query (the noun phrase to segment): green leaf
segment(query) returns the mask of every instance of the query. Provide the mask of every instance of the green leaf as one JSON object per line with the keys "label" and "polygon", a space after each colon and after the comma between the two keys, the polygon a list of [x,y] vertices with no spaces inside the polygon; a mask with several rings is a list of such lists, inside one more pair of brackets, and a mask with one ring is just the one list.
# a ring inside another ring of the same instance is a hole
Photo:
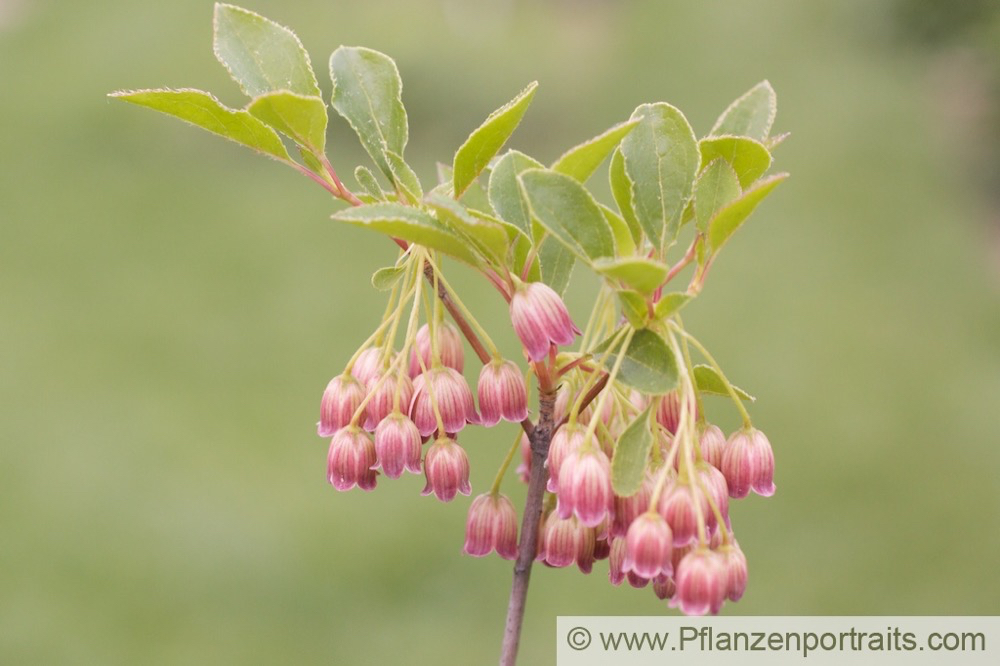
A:
{"label": "green leaf", "polygon": [[554,237],[548,236],[540,243],[538,251],[538,262],[540,266],[540,276],[541,280],[562,296],[565,291],[569,282],[575,262],[575,256],[564,244]]}
{"label": "green leaf", "polygon": [[440,221],[476,248],[480,254],[491,259],[498,265],[504,265],[509,243],[508,234],[502,226],[474,216],[460,203],[451,198],[437,193],[427,195],[426,203],[434,209]]}
{"label": "green leaf", "polygon": [[467,139],[457,151],[453,163],[453,191],[456,198],[460,197],[501,148],[519,124],[537,89],[537,82],[532,82],[519,95],[502,107],[493,112]]}
{"label": "green leaf", "polygon": [[372,276],[371,281],[374,288],[384,291],[391,289],[405,273],[405,269],[393,266],[394,267],[384,267],[377,270]]}
{"label": "green leaf", "polygon": [[722,158],[717,158],[708,165],[700,175],[696,184],[694,200],[695,211],[698,229],[704,233],[707,229],[710,221],[716,212],[740,196],[741,190],[737,175],[727,161]]}
{"label": "green leaf", "polygon": [[386,150],[385,156],[390,168],[397,191],[410,203],[416,205],[423,197],[423,191],[418,177],[401,156],[390,150]]}
{"label": "green leaf", "polygon": [[654,441],[651,426],[652,405],[650,405],[631,422],[620,437],[615,448],[611,468],[611,481],[615,494],[622,497],[629,497],[635,494],[642,486],[649,457]]}
{"label": "green leaf", "polygon": [[644,294],[650,294],[664,282],[669,268],[661,262],[651,259],[639,257],[626,257],[614,259],[599,259],[594,262],[594,269],[599,273],[607,277],[623,282],[626,286]]}
{"label": "green leaf", "polygon": [[663,295],[654,308],[654,315],[656,319],[661,321],[671,316],[683,308],[683,307],[695,297],[682,292],[673,292]]}
{"label": "green leaf", "polygon": [[637,292],[628,290],[618,290],[616,293],[622,306],[623,314],[632,327],[638,329],[645,327],[647,323],[648,309],[646,297]]}
{"label": "green leaf", "polygon": [[747,136],[762,142],[768,136],[776,114],[776,94],[768,81],[764,80],[731,103],[718,119],[710,132],[712,136],[729,135]]}
{"label": "green leaf", "polygon": [[246,9],[226,4],[216,3],[214,17],[214,51],[216,56],[245,93],[250,97],[256,98],[265,93],[277,90],[286,90],[304,96],[320,97],[321,93],[307,53],[296,35],[289,29]]}
{"label": "green leaf", "polygon": [[673,242],[679,229],[682,214],[692,192],[693,182],[700,164],[700,155],[696,138],[684,115],[676,108],[665,103],[640,105],[631,117],[640,120],[639,124],[621,143],[625,170],[632,183],[632,205],[640,226],[657,248],[664,248]]}
{"label": "green leaf", "polygon": [[518,177],[528,202],[533,218],[581,258],[587,261],[601,257],[613,257],[615,253],[614,239],[611,229],[600,208],[582,184],[568,176],[544,169],[528,169]]}
{"label": "green leaf", "polygon": [[632,120],[614,126],[596,137],[567,151],[552,165],[551,170],[570,176],[583,183],[595,172],[600,165],[615,149],[624,137],[634,128],[638,121]]}
{"label": "green leaf", "polygon": [[611,229],[615,242],[616,249],[619,256],[629,256],[634,254],[636,250],[636,246],[629,227],[622,217],[605,205],[599,203],[602,212]]}
{"label": "green leaf", "polygon": [[247,108],[247,112],[290,138],[313,153],[321,155],[325,149],[327,121],[326,105],[321,98],[303,96],[287,91],[276,91],[257,96]]}
{"label": "green leaf", "polygon": [[749,216],[760,202],[779,184],[785,180],[789,174],[785,173],[780,173],[761,180],[753,187],[745,192],[737,199],[720,210],[710,222],[708,234],[708,243],[712,253],[716,253]]}
{"label": "green leaf", "polygon": [[[729,396],[726,380],[711,367],[706,365],[699,364],[694,367],[693,371],[695,383],[699,391],[706,394],[725,396]],[[733,385],[729,384],[740,398],[745,401],[753,402],[757,399],[742,389]]]}
{"label": "green leaf", "polygon": [[408,137],[407,116],[401,100],[402,83],[394,61],[389,57],[377,51],[362,47],[341,47],[335,50],[330,59],[330,71],[333,84],[332,106],[353,128],[365,149],[378,167],[389,180],[395,182],[391,167],[385,155],[385,151],[391,151],[402,157]]}
{"label": "green leaf", "polygon": [[480,261],[476,254],[470,249],[467,241],[426,213],[412,207],[394,203],[376,203],[346,209],[333,214],[332,219],[366,227],[394,237],[431,248],[475,266],[480,266]]}
{"label": "green leaf", "polygon": [[488,186],[488,196],[492,207],[499,217],[515,225],[529,237],[532,233],[530,213],[527,202],[516,177],[527,169],[544,167],[541,163],[527,155],[515,150],[510,150],[495,164],[490,174]]}
{"label": "green leaf", "polygon": [[[618,380],[646,394],[663,394],[675,389],[678,384],[678,366],[674,355],[661,336],[647,328],[636,331],[626,352],[619,371]],[[600,353],[609,346],[615,335],[613,334],[598,346],[595,352]],[[609,355],[608,364],[613,364],[618,354],[617,350]]]}
{"label": "green leaf", "polygon": [[636,218],[632,203],[632,191],[633,185],[626,172],[624,159],[620,147],[612,155],[609,170],[609,177],[612,194],[624,220],[628,226],[631,235],[636,246],[641,243],[642,230]]}
{"label": "green leaf", "polygon": [[354,176],[360,187],[370,196],[379,200],[384,200],[386,197],[373,173],[367,167],[359,166],[354,169]]}
{"label": "green leaf", "polygon": [[703,165],[707,165],[717,158],[724,158],[733,169],[738,177],[741,188],[746,188],[765,173],[770,166],[772,161],[771,154],[763,144],[751,138],[734,136],[723,136],[702,139],[699,144]]}
{"label": "green leaf", "polygon": [[231,109],[223,105],[211,94],[199,90],[189,89],[169,90],[154,90],[118,91],[108,96],[162,112],[246,146],[271,157],[286,162],[292,161],[280,138],[275,131],[246,111]]}

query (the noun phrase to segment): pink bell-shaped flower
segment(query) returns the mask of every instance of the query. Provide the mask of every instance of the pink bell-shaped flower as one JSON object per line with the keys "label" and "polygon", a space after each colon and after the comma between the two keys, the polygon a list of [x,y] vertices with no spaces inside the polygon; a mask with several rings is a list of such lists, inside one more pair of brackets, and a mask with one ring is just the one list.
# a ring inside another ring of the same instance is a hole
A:
{"label": "pink bell-shaped flower", "polygon": [[708,613],[716,614],[720,610],[728,592],[728,573],[723,563],[721,556],[705,547],[699,547],[686,554],[678,565],[675,578],[676,592],[670,603],[671,607],[679,607],[685,615],[704,615]]}
{"label": "pink bell-shaped flower", "polygon": [[414,390],[409,409],[409,415],[418,428],[421,436],[426,437],[433,433],[438,427],[432,401],[437,403],[446,433],[456,434],[468,423],[479,423],[479,417],[475,410],[474,400],[470,389],[462,375],[452,368],[440,366],[420,375],[413,382]]}
{"label": "pink bell-shaped flower", "polygon": [[639,576],[652,580],[661,575],[672,576],[673,568],[671,559],[673,539],[670,527],[659,513],[647,511],[633,521],[627,532],[625,558],[622,568],[624,572],[634,571]]}
{"label": "pink bell-shaped flower", "polygon": [[482,425],[488,427],[496,425],[501,418],[510,422],[519,423],[528,417],[527,392],[524,378],[518,366],[513,361],[496,359],[483,366],[479,376],[477,391]]}
{"label": "pink bell-shaped flower", "polygon": [[776,490],[773,482],[774,468],[774,457],[772,447],[766,436],[760,430],[750,427],[736,431],[730,436],[723,454],[721,470],[728,484],[730,496],[734,498],[745,498],[751,490],[762,496],[772,496]]}
{"label": "pink bell-shaped flower", "polygon": [[532,361],[539,361],[547,357],[551,345],[570,345],[580,331],[573,322],[561,297],[549,286],[541,282],[534,282],[519,286],[515,291],[510,302],[510,314],[513,327]]}
{"label": "pink bell-shaped flower", "polygon": [[424,469],[426,484],[421,494],[425,495],[434,494],[440,501],[449,502],[459,493],[469,495],[471,491],[469,480],[469,460],[464,450],[453,438],[446,436],[440,436],[428,449],[424,462]]}
{"label": "pink bell-shaped flower", "polygon": [[317,432],[320,437],[331,437],[336,432],[349,424],[354,414],[364,399],[367,392],[362,383],[352,376],[347,374],[342,374],[332,379],[324,391],[321,402],[321,418],[317,425]]}
{"label": "pink bell-shaped flower", "polygon": [[357,427],[346,427],[337,431],[332,438],[328,453],[327,477],[330,484],[340,491],[350,490],[356,486],[366,490],[372,490],[376,485],[376,473],[372,468],[377,462],[375,447],[371,439]]}
{"label": "pink bell-shaped flower", "polygon": [[380,422],[375,430],[374,444],[378,462],[374,467],[379,468],[390,478],[395,479],[400,477],[404,470],[419,474],[422,470],[421,465],[422,444],[420,434],[412,421],[400,412],[395,412],[390,414]]}
{"label": "pink bell-shaped flower", "polygon": [[501,558],[512,560],[517,557],[517,513],[511,501],[502,494],[484,494],[475,498],[470,506],[466,523],[466,536],[463,552],[480,558],[495,550]]}
{"label": "pink bell-shaped flower", "polygon": [[[435,333],[437,337],[437,346],[441,364],[454,369],[460,373],[464,370],[464,341],[460,332],[454,325],[447,321],[440,321],[435,327]],[[421,359],[425,368],[430,369],[432,365],[432,343],[429,325],[424,324],[417,332],[409,363],[409,373],[411,377],[415,377],[421,373]]]}

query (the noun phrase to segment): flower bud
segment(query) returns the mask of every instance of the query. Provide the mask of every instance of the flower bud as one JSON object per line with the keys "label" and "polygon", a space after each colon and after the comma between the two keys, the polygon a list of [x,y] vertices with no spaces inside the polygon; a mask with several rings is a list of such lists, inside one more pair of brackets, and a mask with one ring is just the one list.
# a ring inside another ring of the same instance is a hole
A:
{"label": "flower bud", "polygon": [[727,575],[727,581],[726,596],[733,601],[739,601],[745,592],[748,576],[747,559],[735,541],[720,547],[717,552],[721,558],[722,565]]}
{"label": "flower bud", "polygon": [[328,454],[328,463],[327,474],[328,482],[340,491],[345,491],[357,486],[367,491],[376,487],[376,473],[371,467],[376,464],[376,452],[373,442],[357,427],[346,427],[337,431],[332,438]]}
{"label": "flower bud", "polygon": [[512,560],[517,557],[517,513],[511,501],[504,495],[483,494],[474,499],[470,506],[466,524],[466,538],[463,550],[466,554],[478,557],[485,556],[494,549],[501,558]]}
{"label": "flower bud", "polygon": [[533,361],[540,361],[548,355],[551,344],[562,345],[570,345],[580,332],[571,319],[567,309],[560,296],[547,285],[541,282],[533,282],[522,286],[515,290],[510,303],[510,316],[516,333]]}
{"label": "flower bud", "polygon": [[721,608],[728,590],[728,574],[718,554],[704,547],[700,547],[687,554],[680,562],[675,576],[676,592],[670,603],[671,607],[679,607],[685,615],[703,615],[710,612],[715,615]]}
{"label": "flower bud", "polygon": [[482,425],[488,427],[496,425],[501,418],[510,422],[519,423],[528,417],[527,392],[524,377],[516,364],[508,360],[494,360],[482,367],[477,386],[478,398]]}
{"label": "flower bud", "polygon": [[773,482],[774,466],[774,458],[771,445],[766,436],[760,431],[751,427],[734,432],[730,437],[723,454],[721,469],[728,484],[730,496],[734,498],[745,498],[751,490],[762,496],[771,496],[776,490]]}
{"label": "flower bud", "polygon": [[430,436],[438,427],[432,401],[437,404],[446,433],[453,434],[458,432],[468,423],[479,423],[479,417],[476,412],[472,394],[462,375],[452,368],[438,367],[418,376],[413,383],[414,391],[409,410],[410,417],[417,426],[422,437]]}
{"label": "flower bud", "polygon": [[607,456],[598,448],[592,446],[589,451],[578,451],[570,456],[563,462],[560,472],[557,512],[561,518],[567,518],[574,514],[583,526],[596,527],[607,517],[612,505],[612,490],[610,476],[610,462]]}
{"label": "flower bud", "polygon": [[382,359],[382,349],[375,347],[371,347],[361,352],[353,366],[350,374],[364,386],[370,379],[383,370]]}
{"label": "flower bud", "polygon": [[351,375],[343,374],[333,378],[328,384],[321,399],[321,418],[317,425],[317,432],[320,437],[331,437],[339,430],[349,424],[354,414],[366,395],[366,391],[363,385]]}
{"label": "flower bud", "polygon": [[[442,320],[435,326],[435,333],[437,337],[437,346],[441,364],[454,369],[460,373],[464,371],[464,342],[460,331],[450,322]],[[421,359],[423,366],[429,370],[432,366],[432,344],[429,324],[424,324],[417,332],[410,358],[409,369],[409,375],[414,378],[421,373]]]}
{"label": "flower bud", "polygon": [[653,579],[662,574],[668,576],[674,574],[671,559],[673,537],[669,525],[658,513],[647,511],[634,520],[628,530],[626,537],[626,553],[622,570],[626,572],[633,571],[642,578]]}
{"label": "flower bud", "polygon": [[429,447],[424,460],[424,469],[426,484],[421,494],[428,495],[432,493],[441,501],[448,502],[452,500],[458,492],[468,496],[472,490],[469,481],[469,461],[463,448],[451,437],[441,436]]}
{"label": "flower bud", "polygon": [[[365,408],[364,429],[370,432],[374,431],[381,421],[394,411],[397,404],[404,410],[408,408],[412,399],[413,385],[409,377],[401,373],[392,372],[380,383],[381,373],[377,374],[368,380],[367,387],[368,393],[372,394]],[[398,404],[395,399],[398,390],[399,398]]]}
{"label": "flower bud", "polygon": [[700,433],[699,442],[699,449],[704,460],[716,468],[720,468],[724,450],[726,445],[726,438],[722,431],[718,426],[711,424],[706,424]]}
{"label": "flower bud", "polygon": [[549,474],[547,484],[547,490],[554,493],[558,492],[560,471],[567,456],[574,454],[582,447],[585,435],[585,430],[582,426],[567,423],[557,429],[551,440],[546,461],[546,465]]}
{"label": "flower bud", "polygon": [[419,433],[415,425],[404,415],[399,412],[394,412],[381,421],[375,430],[374,445],[378,460],[376,468],[380,467],[389,478],[395,479],[400,477],[405,469],[417,474],[421,473],[421,459],[422,445]]}

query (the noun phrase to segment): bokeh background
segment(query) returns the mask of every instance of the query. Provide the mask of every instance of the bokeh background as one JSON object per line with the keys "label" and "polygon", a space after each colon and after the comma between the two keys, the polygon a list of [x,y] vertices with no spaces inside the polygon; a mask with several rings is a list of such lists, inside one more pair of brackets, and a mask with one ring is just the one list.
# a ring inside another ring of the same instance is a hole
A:
{"label": "bokeh background", "polygon": [[[251,152],[160,115],[105,99],[114,89],[164,86],[209,88],[232,106],[244,101],[211,53],[211,2],[0,0],[0,662],[14,664],[337,663],[476,664],[496,661],[510,578],[509,562],[461,556],[466,497],[446,505],[419,495],[422,478],[383,481],[375,492],[336,493],[324,482],[326,443],[314,436],[320,393],[380,318],[384,295],[369,288],[369,274],[395,256],[384,239],[328,220],[336,205],[308,180]],[[700,135],[733,98],[766,77],[779,93],[778,131],[792,131],[775,164],[793,174],[738,235],[685,319],[735,380],[759,396],[752,415],[776,447],[778,494],[737,503],[732,514],[752,571],[747,597],[723,611],[732,614],[995,614],[1000,612],[1000,499],[1000,178],[1000,17],[993,1],[846,0],[724,2],[453,0],[339,2],[244,0],[244,4],[298,31],[328,93],[327,56],[339,44],[368,45],[397,58],[412,130],[407,154],[426,183],[483,117],[536,78],[541,89],[511,145],[546,160],[628,116],[640,102],[666,100],[683,109]],[[573,570],[535,569],[522,647],[524,664],[552,663],[558,614],[655,614],[671,612],[648,591],[611,587],[600,563],[590,577]],[[476,492],[487,487],[515,432],[511,427],[466,435]],[[510,353],[517,350],[502,305],[482,283],[461,276],[462,292]],[[331,158],[345,176],[364,158],[348,128],[337,120],[330,129]],[[584,318],[594,282],[578,278],[567,299],[576,317]],[[710,418],[732,428],[736,420],[723,400],[708,406]],[[505,486],[519,504],[524,492],[512,474]]]}

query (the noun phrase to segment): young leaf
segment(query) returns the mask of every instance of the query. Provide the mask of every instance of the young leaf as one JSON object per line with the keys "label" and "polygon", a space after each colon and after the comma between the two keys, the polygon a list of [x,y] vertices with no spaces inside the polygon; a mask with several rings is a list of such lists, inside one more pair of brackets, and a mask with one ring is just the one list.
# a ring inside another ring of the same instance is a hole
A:
{"label": "young leaf", "polygon": [[560,173],[571,176],[582,183],[588,180],[601,164],[615,149],[623,138],[634,128],[638,121],[632,120],[614,126],[596,137],[567,151],[552,165],[551,169]]}
{"label": "young leaf", "polygon": [[394,61],[389,57],[377,51],[362,47],[341,47],[335,50],[330,59],[330,72],[333,85],[332,106],[353,128],[365,149],[378,167],[389,180],[395,182],[391,167],[385,155],[385,151],[391,151],[402,157],[408,137],[407,116],[401,100],[401,80]]}
{"label": "young leaf", "polygon": [[644,294],[649,294],[662,284],[666,277],[669,268],[661,262],[651,259],[639,257],[626,257],[615,259],[599,259],[594,262],[594,269],[599,273],[607,277],[623,282],[626,286]]}
{"label": "young leaf", "polygon": [[632,204],[632,191],[633,185],[625,170],[624,158],[619,147],[612,155],[609,170],[609,177],[612,194],[624,220],[627,224],[635,246],[641,243],[642,231],[635,214]]}
{"label": "young leaf", "polygon": [[612,487],[616,495],[623,497],[629,497],[635,494],[642,485],[644,474],[654,439],[652,434],[650,421],[653,408],[651,404],[631,422],[620,437],[615,448],[611,468]]}
{"label": "young leaf", "polygon": [[772,158],[768,149],[761,143],[748,137],[724,136],[702,139],[699,144],[702,157],[702,164],[707,165],[717,158],[722,157],[728,162],[738,176],[740,187],[745,189],[766,172],[771,164]]}
{"label": "young leaf", "polygon": [[710,221],[716,212],[740,196],[741,191],[737,176],[726,160],[722,158],[717,158],[704,169],[698,179],[695,187],[694,206],[698,229],[704,233],[707,229]]}
{"label": "young leaf", "polygon": [[509,243],[508,235],[502,226],[474,216],[460,203],[451,198],[436,193],[427,195],[426,203],[436,211],[439,221],[465,239],[484,256],[490,258],[498,265],[504,265]]}
{"label": "young leaf", "polygon": [[665,103],[640,105],[631,117],[641,121],[622,142],[621,149],[626,173],[632,184],[632,203],[636,217],[643,230],[657,248],[663,248],[673,242],[680,225],[681,216],[691,194],[694,180],[700,164],[700,154],[694,133],[683,114],[676,108]]}
{"label": "young leaf", "polygon": [[360,187],[370,196],[378,200],[384,200],[386,197],[374,175],[369,169],[363,166],[357,166],[354,172],[354,176]]}
{"label": "young leaf", "polygon": [[[660,335],[645,327],[636,331],[626,352],[618,376],[620,381],[644,393],[651,394],[664,394],[677,387],[679,378],[677,362],[672,352]],[[614,334],[596,348],[595,352],[599,353],[608,347]],[[618,353],[617,350],[609,355],[608,365],[614,363]]]}
{"label": "young leaf", "polygon": [[291,158],[281,140],[275,131],[246,111],[231,109],[223,105],[211,94],[199,90],[189,89],[169,90],[152,90],[118,91],[108,96],[162,112],[246,146],[283,162],[291,162]]}
{"label": "young leaf", "polygon": [[540,270],[540,279],[558,293],[562,295],[567,287],[570,279],[575,262],[575,256],[564,244],[554,237],[548,236],[540,243],[538,251],[538,262]]}
{"label": "young leaf", "polygon": [[532,82],[519,95],[502,107],[493,112],[480,127],[473,132],[456,152],[453,164],[453,191],[456,198],[460,197],[505,143],[520,122],[535,93],[537,82]]}
{"label": "young leaf", "polygon": [[544,167],[541,163],[516,150],[510,150],[495,164],[490,174],[488,186],[488,197],[493,209],[499,217],[521,229],[529,238],[532,234],[530,214],[526,200],[516,177],[527,169]]}
{"label": "young leaf", "polygon": [[531,169],[525,171],[518,177],[528,202],[533,218],[581,258],[587,261],[601,257],[613,257],[615,253],[613,234],[600,208],[588,191],[579,182],[568,176],[544,169]]}
{"label": "young leaf", "polygon": [[[729,396],[726,380],[715,371],[712,367],[699,364],[694,367],[693,371],[695,383],[699,391],[706,394],[725,396]],[[753,402],[757,399],[742,389],[734,385],[730,385],[741,399],[745,401]]]}
{"label": "young leaf", "polygon": [[296,35],[289,29],[246,9],[226,4],[216,3],[214,15],[214,51],[217,58],[249,97],[255,98],[265,93],[277,90],[286,90],[305,96],[320,97],[321,93],[307,53]]}
{"label": "young leaf", "polygon": [[694,297],[688,294],[680,292],[674,292],[663,295],[654,308],[654,315],[656,319],[661,321],[671,316],[685,306]]}
{"label": "young leaf", "polygon": [[390,150],[385,150],[385,156],[393,177],[393,181],[396,187],[407,200],[412,204],[418,203],[423,197],[423,191],[418,177],[400,155]]}
{"label": "young leaf", "polygon": [[746,136],[761,141],[767,138],[776,114],[776,95],[768,80],[763,80],[733,102],[729,106],[718,119],[710,132],[711,136],[730,135]]}
{"label": "young leaf", "polygon": [[384,291],[391,289],[399,280],[405,272],[404,268],[392,266],[394,267],[384,267],[377,270],[372,276],[371,281],[374,288]]}
{"label": "young leaf", "polygon": [[276,91],[257,96],[246,109],[250,114],[284,134],[303,147],[316,154],[323,154],[325,147],[327,120],[326,106],[321,98],[303,96],[287,91]]}
{"label": "young leaf", "polygon": [[637,292],[629,290],[618,290],[616,293],[622,306],[623,315],[632,327],[638,329],[642,328],[646,326],[649,313],[646,298],[641,294]]}
{"label": "young leaf", "polygon": [[629,227],[625,220],[611,209],[604,205],[599,203],[602,212],[612,231],[618,256],[630,256],[634,254],[636,250],[636,246]]}
{"label": "young leaf", "polygon": [[366,227],[394,237],[431,248],[475,266],[480,266],[480,260],[470,248],[466,240],[440,223],[430,215],[413,207],[394,203],[376,203],[346,209],[333,214],[332,219]]}
{"label": "young leaf", "polygon": [[761,180],[752,188],[743,193],[740,197],[718,211],[709,224],[708,237],[708,243],[712,253],[716,253],[739,227],[746,220],[756,207],[774,188],[788,177],[788,173],[780,173]]}

